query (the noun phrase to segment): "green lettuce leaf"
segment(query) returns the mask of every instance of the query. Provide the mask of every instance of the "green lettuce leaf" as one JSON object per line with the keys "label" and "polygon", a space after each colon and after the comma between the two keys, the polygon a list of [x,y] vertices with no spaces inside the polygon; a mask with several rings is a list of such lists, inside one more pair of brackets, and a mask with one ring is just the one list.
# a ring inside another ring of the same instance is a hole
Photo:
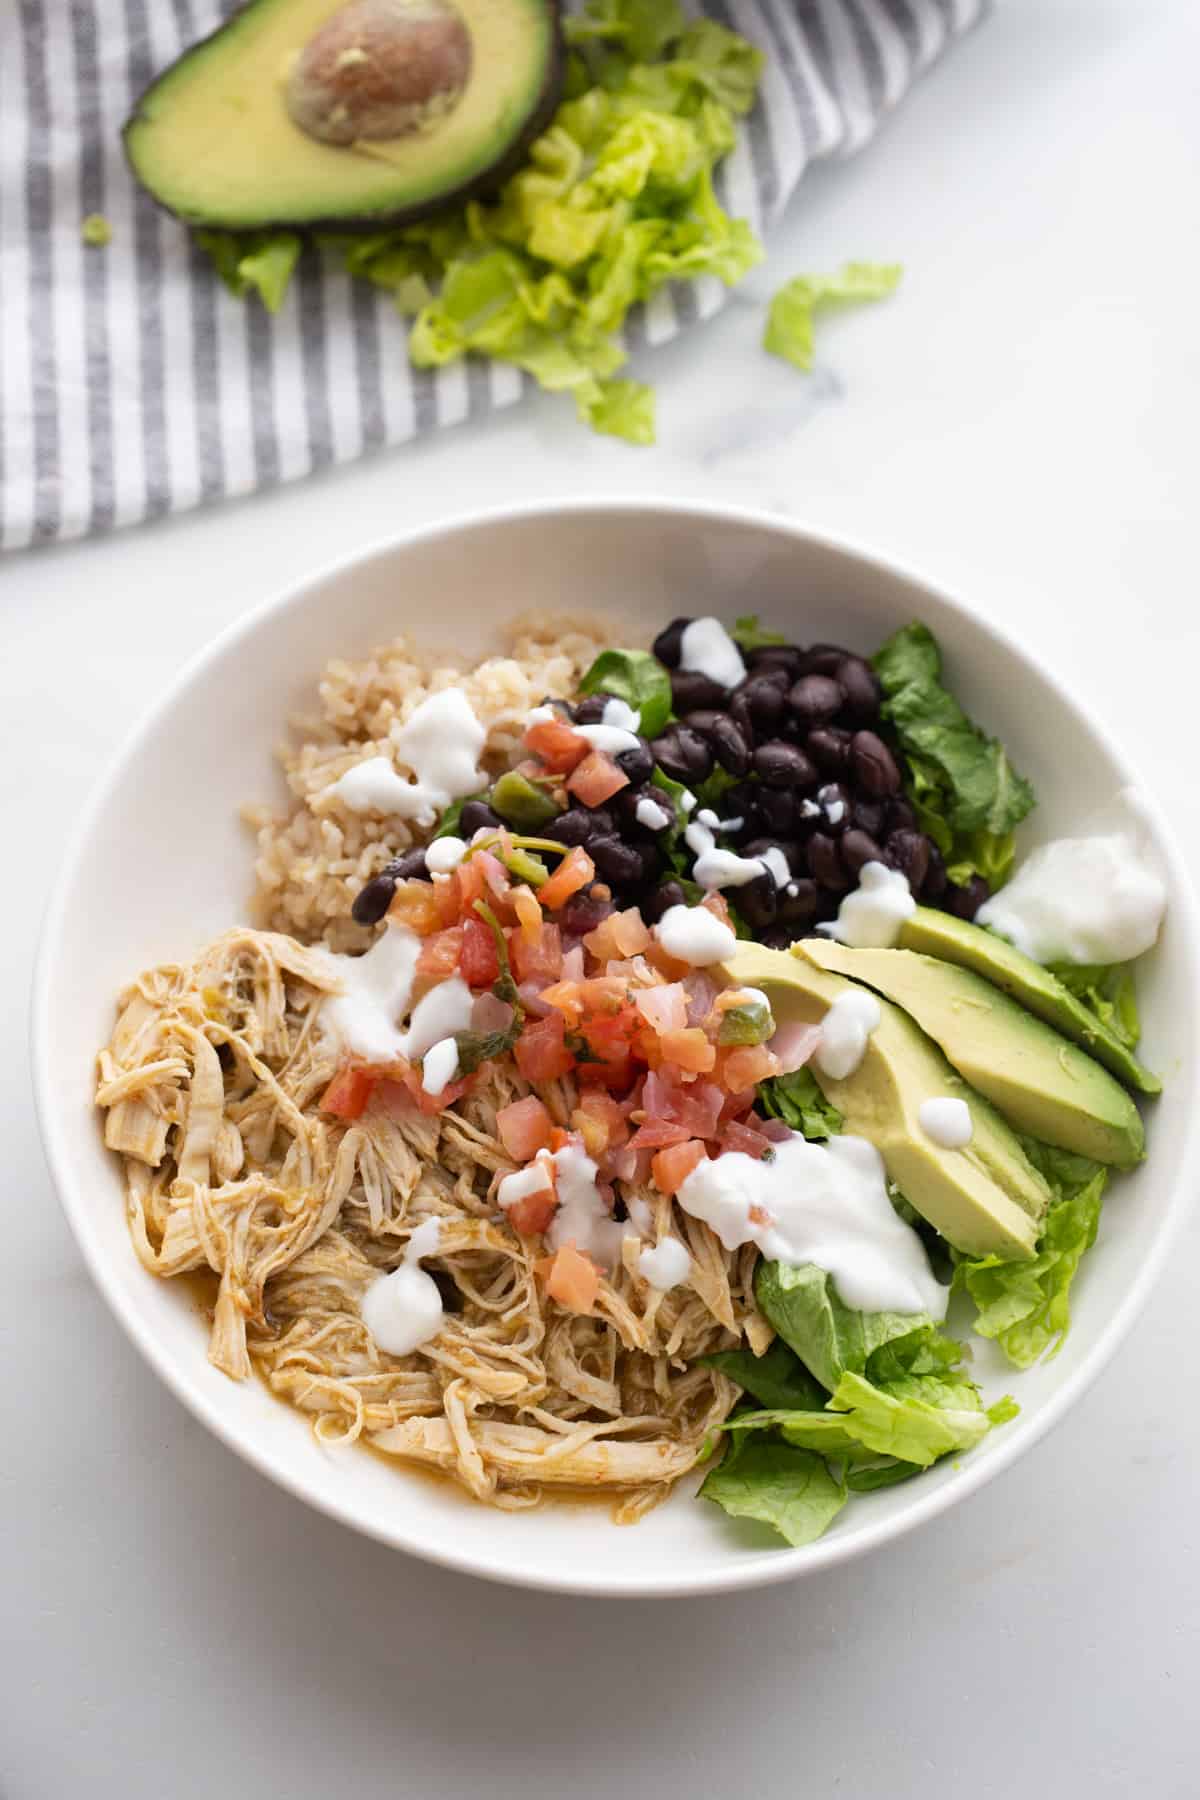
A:
{"label": "green lettuce leaf", "polygon": [[757,1103],[767,1116],[779,1119],[809,1140],[822,1140],[842,1132],[843,1116],[825,1098],[811,1070],[806,1066],[790,1074],[770,1078],[759,1084],[757,1091]]}
{"label": "green lettuce leaf", "polygon": [[746,652],[764,647],[782,645],[787,641],[783,635],[761,628],[757,614],[738,616],[729,634],[742,650]]}
{"label": "green lettuce leaf", "polygon": [[762,1356],[756,1356],[748,1348],[716,1352],[699,1359],[703,1365],[715,1368],[735,1382],[763,1408],[790,1411],[823,1407],[825,1395],[789,1346],[778,1337]]}
{"label": "green lettuce leaf", "polygon": [[708,1474],[699,1493],[732,1515],[758,1520],[771,1526],[796,1548],[820,1537],[845,1504],[847,1490],[822,1457],[814,1452],[752,1434],[729,1441],[722,1462]]}
{"label": "green lettuce leaf", "polygon": [[1050,970],[1088,1010],[1130,1051],[1135,1050],[1140,1040],[1140,1022],[1133,969],[1129,963],[1111,965],[1053,965]]}
{"label": "green lettuce leaf", "polygon": [[239,233],[211,230],[200,230],[195,233],[197,241],[213,260],[220,278],[238,299],[256,292],[270,313],[276,313],[281,306],[300,254],[301,240],[297,233],[286,231]]}
{"label": "green lettuce leaf", "polygon": [[838,1296],[831,1276],[812,1264],[797,1266],[764,1260],[757,1271],[755,1290],[759,1307],[774,1329],[828,1393],[835,1390],[844,1372],[868,1372],[870,1359],[892,1340],[918,1338],[928,1331],[937,1336],[936,1329],[925,1314],[867,1313],[846,1307]]}
{"label": "green lettuce leaf", "polygon": [[901,266],[851,262],[835,275],[801,275],[786,283],[772,298],[763,339],[764,347],[804,372],[812,368],[814,351],[814,318],[818,310],[840,305],[877,300],[893,293],[901,280]]}
{"label": "green lettuce leaf", "polygon": [[903,754],[906,792],[920,826],[940,848],[951,881],[964,886],[975,873],[983,876],[994,891],[1011,873],[1014,854],[1013,829],[1035,805],[1034,789],[1013,768],[999,740],[990,739],[973,724],[941,681],[941,652],[928,628],[916,621],[889,638],[872,660],[883,689],[882,718],[891,725]]}
{"label": "green lettuce leaf", "polygon": [[1070,1326],[1070,1290],[1082,1257],[1095,1241],[1109,1170],[1089,1159],[1022,1137],[1025,1152],[1048,1181],[1055,1196],[1048,1209],[1032,1261],[1004,1264],[994,1257],[957,1260],[955,1286],[966,1292],[978,1310],[972,1328],[980,1336],[995,1340],[1010,1362],[1025,1369],[1047,1354],[1056,1355]]}
{"label": "green lettuce leaf", "polygon": [[639,729],[643,736],[658,737],[671,713],[672,693],[669,675],[663,665],[650,653],[638,650],[613,649],[601,652],[579,682],[579,691],[584,694],[603,692],[623,700],[640,715]]}
{"label": "green lettuce leaf", "polygon": [[845,1373],[834,1390],[831,1403],[843,1416],[843,1427],[854,1440],[876,1453],[925,1468],[949,1452],[970,1450],[994,1425],[1013,1417],[1012,1401],[1000,1401],[993,1409],[984,1409],[974,1384],[965,1379],[949,1380],[932,1376],[908,1377],[880,1386],[853,1372]]}

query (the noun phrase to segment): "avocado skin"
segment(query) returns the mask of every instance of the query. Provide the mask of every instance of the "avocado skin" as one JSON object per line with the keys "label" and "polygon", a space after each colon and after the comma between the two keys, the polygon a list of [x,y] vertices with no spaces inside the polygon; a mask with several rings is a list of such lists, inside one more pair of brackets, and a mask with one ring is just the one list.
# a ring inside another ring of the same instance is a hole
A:
{"label": "avocado skin", "polygon": [[192,60],[212,53],[212,46],[258,6],[274,4],[276,0],[247,0],[228,19],[186,50],[154,78],[140,94],[120,131],[127,164],[138,182],[164,212],[188,226],[247,232],[284,230],[312,233],[324,231],[370,231],[385,227],[395,228],[446,212],[468,200],[492,193],[522,164],[531,143],[547,129],[561,101],[566,71],[566,49],[562,23],[562,0],[540,0],[550,25],[549,46],[539,91],[522,126],[505,150],[475,176],[423,201],[367,211],[329,212],[299,219],[284,214],[232,224],[215,215],[187,212],[175,207],[155,191],[140,166],[135,143],[142,128],[152,122],[147,110],[158,89]]}
{"label": "avocado skin", "polygon": [[[840,1082],[824,1074],[816,1062],[810,1065],[822,1091],[843,1116],[847,1132],[864,1137],[878,1148],[890,1176],[913,1206],[955,1248],[974,1257],[992,1254],[1009,1261],[1032,1257],[1050,1194],[1043,1177],[1032,1167],[1014,1133],[995,1109],[954,1071],[939,1049],[900,1008],[880,999],[881,1024],[869,1038],[861,1065]],[[807,1022],[819,1023],[836,998],[856,985],[809,962],[798,943],[789,951],[775,951],[744,941],[721,968],[730,981],[766,989],[779,1019],[788,1011]],[[934,1144],[921,1130],[916,1115],[923,1100],[947,1093],[965,1100],[975,1128],[972,1143],[962,1150],[947,1150]]]}
{"label": "avocado skin", "polygon": [[864,984],[902,1008],[941,1049],[951,1064],[1015,1126],[1044,1142],[1105,1164],[1130,1168],[1144,1155],[1144,1125],[1131,1098],[1107,1070],[972,969],[903,949],[856,949],[819,939],[804,941],[804,953],[817,965]]}
{"label": "avocado skin", "polygon": [[1150,1097],[1161,1093],[1161,1081],[1050,972],[999,937],[981,927],[929,908],[919,907],[901,929],[898,947],[938,957],[975,971],[1090,1054],[1129,1087]]}

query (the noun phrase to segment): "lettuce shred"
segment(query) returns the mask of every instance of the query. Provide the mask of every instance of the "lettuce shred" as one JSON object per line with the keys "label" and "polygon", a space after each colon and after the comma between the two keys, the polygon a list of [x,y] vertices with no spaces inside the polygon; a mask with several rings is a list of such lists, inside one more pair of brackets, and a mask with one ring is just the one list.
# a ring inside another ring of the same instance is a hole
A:
{"label": "lettuce shred", "polygon": [[813,366],[815,315],[819,310],[877,300],[893,294],[903,274],[900,266],[851,261],[836,275],[800,275],[787,282],[772,298],[764,333],[764,349],[785,359],[802,371],[808,372]]}

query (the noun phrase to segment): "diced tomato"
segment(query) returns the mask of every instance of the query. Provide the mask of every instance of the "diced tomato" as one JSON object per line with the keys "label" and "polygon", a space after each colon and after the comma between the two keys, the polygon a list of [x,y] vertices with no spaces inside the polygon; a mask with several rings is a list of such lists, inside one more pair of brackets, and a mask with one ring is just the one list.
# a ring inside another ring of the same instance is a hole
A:
{"label": "diced tomato", "polygon": [[660,1039],[662,1055],[670,1063],[683,1070],[693,1073],[709,1073],[716,1065],[716,1050],[701,1028],[694,1026],[662,1033]]}
{"label": "diced tomato", "polygon": [[553,1188],[548,1187],[526,1196],[505,1210],[505,1216],[516,1231],[522,1235],[528,1236],[543,1233],[552,1221],[559,1203]]}
{"label": "diced tomato", "polygon": [[568,1073],[574,1064],[574,1058],[565,1045],[565,1021],[560,1013],[526,1023],[514,1049],[515,1060],[524,1079],[533,1083],[549,1081]]}
{"label": "diced tomato", "polygon": [[777,1073],[779,1069],[778,1061],[765,1045],[734,1048],[721,1054],[719,1077],[723,1085],[731,1092],[740,1092]]}
{"label": "diced tomato", "polygon": [[731,926],[730,910],[723,894],[716,890],[709,890],[704,895],[700,903],[723,923]]}
{"label": "diced tomato", "polygon": [[555,911],[562,907],[572,895],[592,881],[596,872],[592,860],[580,846],[571,849],[556,869],[539,890],[539,901],[545,911]]}
{"label": "diced tomato", "polygon": [[543,916],[541,907],[534,892],[530,887],[518,884],[514,886],[511,892],[511,899],[516,915],[519,930],[523,938],[532,943],[537,943],[540,938]]}
{"label": "diced tomato", "polygon": [[578,1105],[572,1113],[572,1123],[582,1136],[589,1155],[595,1158],[625,1143],[629,1136],[629,1126],[621,1106],[606,1092],[590,1086],[581,1092]]}
{"label": "diced tomato", "polygon": [[541,990],[558,981],[562,966],[561,934],[558,925],[542,922],[537,928],[536,938],[520,930],[513,934],[510,944],[510,955],[513,973],[518,982],[536,982]]}
{"label": "diced tomato", "polygon": [[670,982],[679,982],[691,972],[691,965],[671,955],[656,939],[646,951],[646,960]]}
{"label": "diced tomato", "polygon": [[430,1095],[424,1089],[419,1072],[410,1068],[404,1075],[404,1082],[421,1112],[427,1115],[440,1114],[470,1091],[477,1079],[475,1074],[452,1081],[435,1094]]}
{"label": "diced tomato", "polygon": [[433,896],[441,926],[445,928],[456,924],[460,921],[461,911],[457,889],[455,883],[455,874],[447,880],[433,883]]}
{"label": "diced tomato", "polygon": [[589,808],[600,806],[623,788],[629,785],[629,778],[605,752],[594,750],[573,770],[566,784],[568,791]]}
{"label": "diced tomato", "polygon": [[474,909],[475,902],[484,896],[485,884],[484,869],[478,855],[474,854],[458,866],[452,879],[456,889],[460,915],[465,918],[479,919]]}
{"label": "diced tomato", "polygon": [[464,918],[460,967],[463,978],[472,989],[490,987],[499,977],[499,961],[494,935],[487,923],[476,916]]}
{"label": "diced tomato", "polygon": [[511,884],[508,873],[500,859],[491,850],[479,850],[472,855],[471,862],[478,864],[486,890],[483,897],[491,903],[497,900],[503,901],[507,900]]}
{"label": "diced tomato", "polygon": [[591,1313],[599,1289],[599,1272],[595,1264],[570,1244],[559,1249],[550,1263],[546,1278],[546,1294],[565,1309],[577,1313]]}
{"label": "diced tomato", "polygon": [[708,1155],[704,1143],[696,1139],[690,1139],[685,1142],[661,1150],[652,1159],[651,1167],[654,1184],[663,1194],[674,1195],[688,1175]]}
{"label": "diced tomato", "polygon": [[651,1150],[637,1151],[626,1145],[610,1151],[605,1158],[605,1173],[618,1180],[643,1187],[649,1178],[652,1154]]}
{"label": "diced tomato", "polygon": [[570,1140],[570,1134],[561,1127],[553,1125],[550,1136],[550,1150],[552,1154],[566,1147]]}
{"label": "diced tomato", "polygon": [[530,1161],[538,1151],[549,1146],[552,1123],[551,1115],[541,1100],[532,1095],[501,1108],[496,1115],[497,1128],[501,1141],[509,1155],[520,1164]]}
{"label": "diced tomato", "polygon": [[426,938],[416,964],[416,975],[442,981],[459,969],[463,949],[464,931],[462,926],[456,925],[437,932]]}
{"label": "diced tomato", "polygon": [[730,1120],[721,1128],[720,1143],[724,1150],[741,1152],[758,1159],[764,1157],[770,1148],[770,1141],[763,1133],[735,1120]]}
{"label": "diced tomato", "polygon": [[540,996],[543,1002],[561,1013],[571,1021],[578,1021],[586,1014],[599,1017],[618,1014],[625,1006],[628,989],[625,980],[600,976],[590,978],[582,982],[560,982],[543,990]]}
{"label": "diced tomato", "polygon": [[565,773],[571,771],[590,753],[589,742],[561,719],[539,721],[526,729],[524,744],[536,754],[550,771]]}
{"label": "diced tomato", "polygon": [[420,936],[428,936],[440,929],[443,923],[435,895],[435,884],[413,880],[398,883],[388,910],[388,919],[408,927]]}
{"label": "diced tomato", "polygon": [[631,1148],[637,1151],[645,1149],[660,1149],[681,1143],[690,1139],[691,1134],[686,1127],[661,1119],[647,1119],[638,1129],[631,1141]]}
{"label": "diced tomato", "polygon": [[651,934],[636,906],[621,912],[613,912],[582,940],[585,948],[601,962],[635,957],[647,948],[651,941]]}
{"label": "diced tomato", "polygon": [[340,1070],[324,1092],[319,1103],[320,1109],[346,1121],[351,1121],[360,1117],[365,1109],[377,1084],[378,1077],[365,1068],[348,1066]]}

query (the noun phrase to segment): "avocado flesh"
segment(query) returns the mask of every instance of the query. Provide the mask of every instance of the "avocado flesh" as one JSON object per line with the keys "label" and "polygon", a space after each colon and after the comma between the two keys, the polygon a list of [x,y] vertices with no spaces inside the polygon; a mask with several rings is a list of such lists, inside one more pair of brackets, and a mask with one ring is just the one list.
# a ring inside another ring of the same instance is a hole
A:
{"label": "avocado flesh", "polygon": [[[975,1257],[991,1254],[1010,1261],[1032,1256],[1050,1194],[1045,1182],[1027,1159],[1016,1136],[991,1105],[964,1082],[938,1050],[901,1009],[881,999],[881,1023],[869,1037],[860,1067],[842,1081],[827,1076],[816,1061],[809,1065],[824,1094],[842,1115],[847,1133],[864,1137],[880,1151],[888,1174],[914,1208],[954,1247]],[[819,1024],[837,996],[853,990],[854,984],[807,961],[796,946],[785,953],[743,941],[721,969],[730,981],[767,990],[776,1018]],[[962,1151],[938,1146],[921,1128],[917,1114],[924,1100],[947,1095],[963,1098],[972,1113],[973,1137]]]}
{"label": "avocado flesh", "polygon": [[940,1048],[956,1070],[1015,1126],[1045,1142],[1105,1164],[1128,1167],[1140,1160],[1144,1151],[1144,1126],[1131,1097],[1101,1065],[974,971],[904,949],[856,949],[814,938],[803,944],[805,954],[821,967],[864,984],[901,1007]]}
{"label": "avocado flesh", "polygon": [[285,79],[291,59],[342,6],[345,0],[252,0],[224,26],[180,57],[144,92],[124,130],[125,151],[139,180],[164,207],[189,224],[236,230],[397,224],[429,214],[503,179],[549,120],[560,96],[563,64],[557,0],[455,0],[472,36],[472,65],[465,89],[456,104],[418,131],[364,145],[332,145],[313,139],[292,122],[285,101]]}
{"label": "avocado flesh", "polygon": [[930,955],[975,971],[1090,1054],[1129,1087],[1151,1096],[1161,1092],[1161,1082],[1134,1057],[1128,1048],[1051,973],[991,931],[932,909],[919,907],[900,929],[899,947]]}

